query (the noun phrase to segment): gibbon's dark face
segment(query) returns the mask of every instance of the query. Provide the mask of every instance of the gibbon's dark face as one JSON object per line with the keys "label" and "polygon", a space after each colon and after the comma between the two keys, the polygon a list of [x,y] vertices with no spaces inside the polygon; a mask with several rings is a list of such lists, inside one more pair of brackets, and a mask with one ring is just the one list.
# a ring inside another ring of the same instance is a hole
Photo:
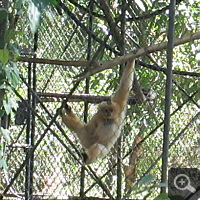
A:
{"label": "gibbon's dark face", "polygon": [[103,116],[108,117],[108,118],[112,116],[113,112],[113,108],[105,108],[101,110],[103,111],[102,112]]}
{"label": "gibbon's dark face", "polygon": [[108,119],[113,119],[116,114],[115,112],[116,110],[115,105],[112,101],[111,103],[103,102],[101,105],[100,103],[99,110],[101,113],[103,118]]}

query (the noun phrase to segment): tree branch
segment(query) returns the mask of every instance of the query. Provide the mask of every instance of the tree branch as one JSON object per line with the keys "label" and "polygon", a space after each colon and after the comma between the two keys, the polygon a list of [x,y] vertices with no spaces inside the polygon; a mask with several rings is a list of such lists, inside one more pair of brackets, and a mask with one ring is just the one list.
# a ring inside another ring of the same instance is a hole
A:
{"label": "tree branch", "polygon": [[[106,69],[108,69],[128,61],[129,60],[143,56],[150,53],[163,50],[167,48],[167,42],[163,42],[163,43],[158,44],[147,47],[142,48],[131,52],[122,56],[117,57],[111,61],[103,62],[105,63],[99,63],[102,64],[98,67],[94,67],[83,76],[79,78],[76,79],[76,81],[79,81],[89,77],[90,76],[95,74]],[[185,43],[194,41],[195,40],[200,39],[200,32],[198,32],[186,36],[180,37],[182,38],[176,39],[174,41],[174,46],[177,46]]]}
{"label": "tree branch", "polygon": [[[89,63],[89,61],[66,61],[58,60],[48,59],[36,58],[20,57],[19,57],[17,61],[26,62],[34,63],[43,64],[59,65],[66,66],[82,66],[86,67]],[[94,63],[93,62],[95,68],[95,65],[98,66],[99,66],[99,64],[95,64],[95,61]]]}
{"label": "tree branch", "polygon": [[120,30],[117,28],[115,20],[113,16],[112,15],[111,10],[107,2],[107,0],[100,0],[100,4],[102,8],[105,15],[106,19],[105,19],[109,25],[111,33],[113,37],[114,38],[119,50],[120,50],[121,53],[122,51],[123,44],[122,40],[122,37],[120,33]]}
{"label": "tree branch", "polygon": [[[70,61],[54,60],[50,59],[32,58],[24,57],[20,57],[19,56],[18,61],[23,62],[27,62],[41,64],[47,64],[65,66],[78,66],[83,67],[83,68],[88,66],[90,62],[91,61]],[[149,64],[146,63],[138,60],[136,60],[136,63],[139,65],[152,70],[156,71],[160,71],[165,73],[166,72],[166,68],[162,68],[158,66]],[[183,71],[177,70],[173,70],[173,74],[189,76],[200,77],[200,73]],[[94,61],[92,67],[99,67],[100,65],[104,65],[105,62],[106,64],[106,61]]]}
{"label": "tree branch", "polygon": [[[156,16],[157,15],[159,15],[165,12],[169,9],[169,5],[168,5],[164,7],[151,13],[136,17],[131,17],[126,19],[126,21],[131,21],[129,22],[136,21],[140,21],[152,18]],[[176,5],[180,4],[183,0],[177,0],[176,3]],[[119,19],[121,17],[120,15]]]}
{"label": "tree branch", "polygon": [[[38,92],[37,95],[40,98],[42,102],[58,102],[62,101],[67,98],[68,100],[68,102],[81,102],[81,101],[85,102],[98,104],[102,102],[103,101],[109,101],[111,97],[109,96],[92,95],[88,94],[74,94],[72,95],[60,93],[46,93]],[[151,89],[142,89],[143,92],[147,99],[147,101],[150,101],[154,100],[155,96],[151,95]],[[128,104],[133,105],[137,103],[138,103],[138,98],[133,96],[130,96],[128,100]]]}

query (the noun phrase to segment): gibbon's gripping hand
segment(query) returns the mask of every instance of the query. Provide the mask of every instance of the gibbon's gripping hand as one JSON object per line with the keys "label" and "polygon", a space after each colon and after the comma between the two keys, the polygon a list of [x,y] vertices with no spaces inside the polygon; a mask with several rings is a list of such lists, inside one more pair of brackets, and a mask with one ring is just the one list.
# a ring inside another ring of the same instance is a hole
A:
{"label": "gibbon's gripping hand", "polygon": [[58,114],[61,115],[62,115],[62,110],[64,109],[68,115],[71,111],[71,107],[68,105],[66,100],[65,99],[62,103],[61,107],[57,109]]}
{"label": "gibbon's gripping hand", "polygon": [[66,103],[63,108],[64,108],[67,114],[69,114],[71,111],[71,107]]}

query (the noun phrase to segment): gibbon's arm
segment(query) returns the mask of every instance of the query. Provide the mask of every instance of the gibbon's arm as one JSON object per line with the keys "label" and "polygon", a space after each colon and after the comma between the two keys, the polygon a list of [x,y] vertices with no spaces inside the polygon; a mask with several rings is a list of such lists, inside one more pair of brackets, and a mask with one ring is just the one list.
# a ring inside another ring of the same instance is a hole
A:
{"label": "gibbon's arm", "polygon": [[64,123],[70,130],[76,132],[74,133],[79,133],[83,131],[85,126],[85,123],[84,123],[76,116],[68,105],[66,105],[66,107],[62,109],[61,113],[62,117],[62,120]]}
{"label": "gibbon's arm", "polygon": [[123,74],[121,78],[118,90],[116,92],[112,98],[112,101],[118,103],[121,107],[123,109],[125,105],[129,95],[130,90],[131,90],[133,79],[133,70],[135,66],[135,59],[132,60],[127,62],[129,63],[126,64],[125,70],[124,68]]}

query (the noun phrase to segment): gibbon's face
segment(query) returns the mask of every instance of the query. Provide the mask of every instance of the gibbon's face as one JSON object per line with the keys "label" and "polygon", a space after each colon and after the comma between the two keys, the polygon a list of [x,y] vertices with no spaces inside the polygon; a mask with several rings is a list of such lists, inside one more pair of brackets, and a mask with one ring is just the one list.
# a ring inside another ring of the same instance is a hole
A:
{"label": "gibbon's face", "polygon": [[99,111],[100,111],[103,117],[103,118],[107,119],[111,119],[115,118],[116,114],[116,110],[115,105],[113,102],[109,103],[105,102],[102,102],[99,107]]}

